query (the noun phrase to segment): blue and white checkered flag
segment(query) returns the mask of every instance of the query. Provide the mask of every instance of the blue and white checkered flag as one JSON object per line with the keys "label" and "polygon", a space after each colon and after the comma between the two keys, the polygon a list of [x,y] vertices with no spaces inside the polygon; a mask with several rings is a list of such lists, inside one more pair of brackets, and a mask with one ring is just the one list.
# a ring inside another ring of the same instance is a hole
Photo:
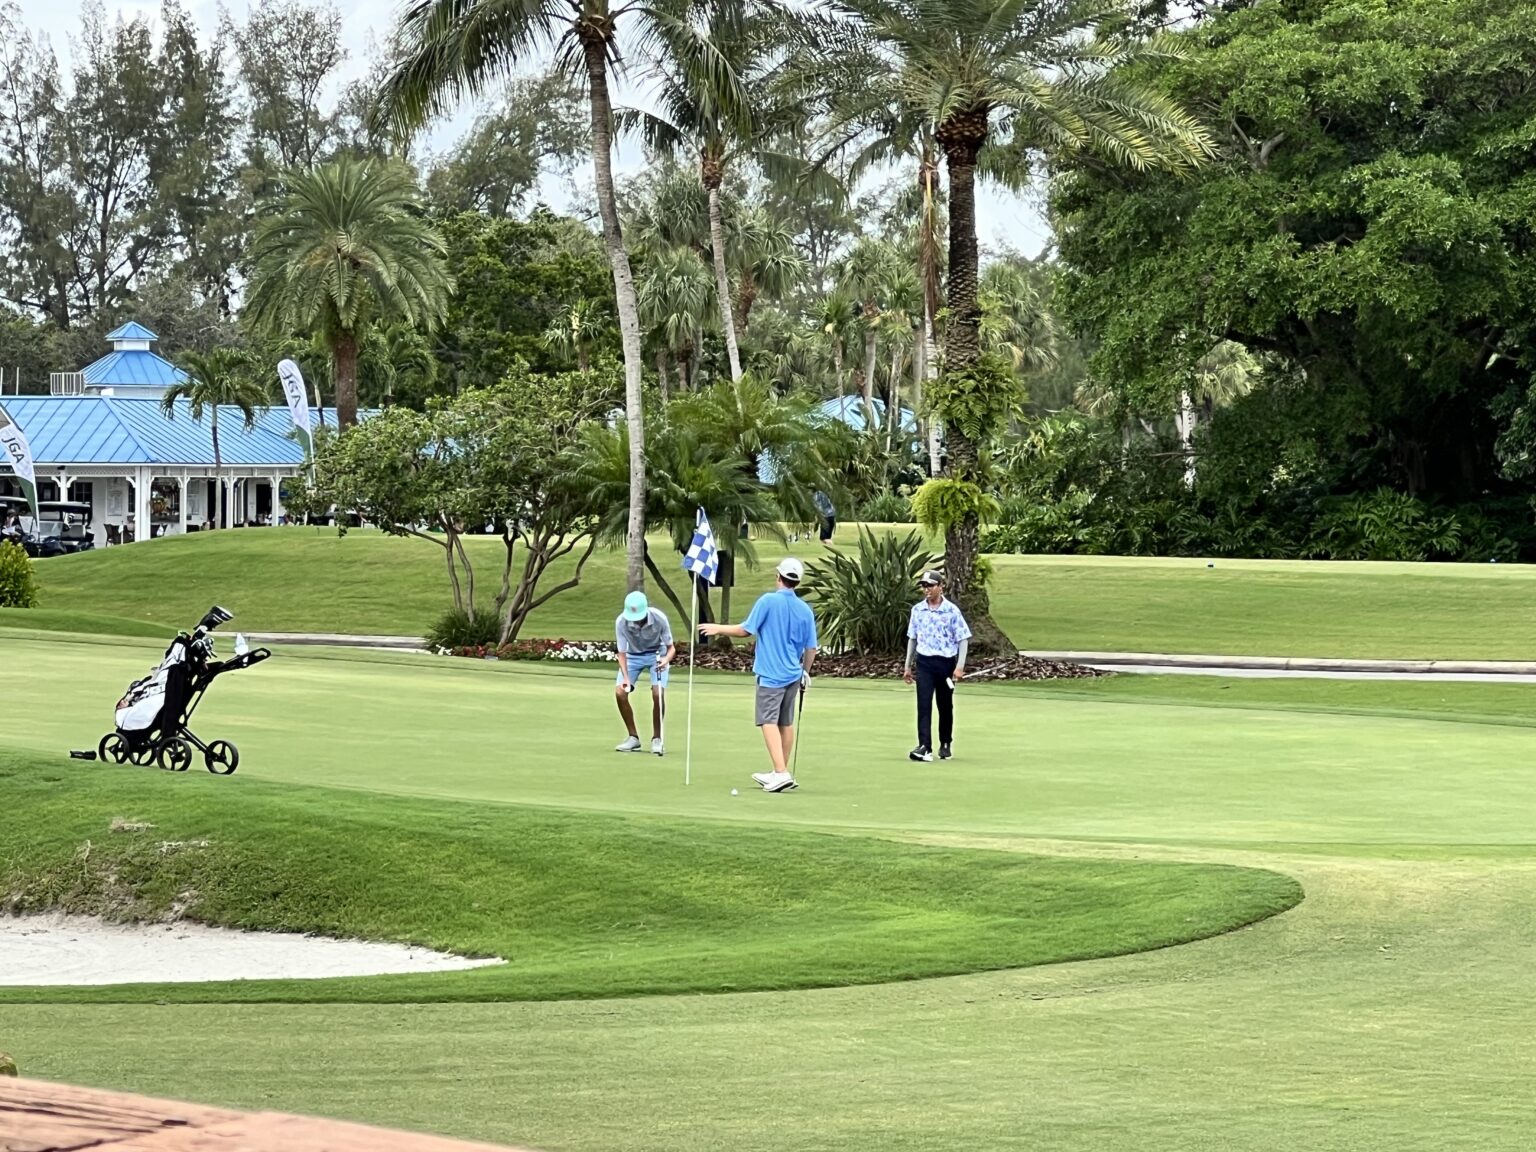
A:
{"label": "blue and white checkered flag", "polygon": [[713,585],[719,568],[719,552],[714,535],[705,511],[700,507],[697,512],[696,527],[692,542],[682,561],[683,568]]}

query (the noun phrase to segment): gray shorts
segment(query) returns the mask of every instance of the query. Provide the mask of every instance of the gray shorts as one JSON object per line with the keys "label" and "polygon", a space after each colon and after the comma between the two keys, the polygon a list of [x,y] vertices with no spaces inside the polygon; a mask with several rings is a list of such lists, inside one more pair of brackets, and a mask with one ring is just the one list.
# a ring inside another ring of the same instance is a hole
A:
{"label": "gray shorts", "polygon": [[755,713],[755,724],[759,727],[769,726],[792,727],[795,721],[795,710],[801,688],[800,680],[783,687],[771,687],[759,683],[756,688]]}

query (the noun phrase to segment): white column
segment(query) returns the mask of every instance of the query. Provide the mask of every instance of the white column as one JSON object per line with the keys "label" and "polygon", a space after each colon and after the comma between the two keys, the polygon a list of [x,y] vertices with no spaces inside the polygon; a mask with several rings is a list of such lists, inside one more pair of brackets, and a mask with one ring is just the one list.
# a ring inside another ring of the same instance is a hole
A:
{"label": "white column", "polygon": [[187,532],[189,499],[187,471],[183,469],[178,480],[179,526],[179,533],[184,536]]}
{"label": "white column", "polygon": [[91,477],[92,484],[91,495],[91,510],[92,534],[96,548],[104,547],[107,539],[106,534],[107,506],[106,493],[108,478],[104,476]]}
{"label": "white column", "polygon": [[285,512],[281,500],[281,474],[274,470],[272,482],[272,510],[271,521],[274,526],[279,525]]}
{"label": "white column", "polygon": [[150,468],[141,466],[136,469],[134,496],[135,541],[148,540],[152,537],[150,506],[150,491],[152,480],[152,472]]}

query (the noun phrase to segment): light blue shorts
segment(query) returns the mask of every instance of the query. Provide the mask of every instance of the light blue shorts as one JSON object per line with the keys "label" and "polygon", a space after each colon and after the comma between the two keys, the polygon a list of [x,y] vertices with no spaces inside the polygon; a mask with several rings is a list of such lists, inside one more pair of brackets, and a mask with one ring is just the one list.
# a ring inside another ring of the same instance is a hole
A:
{"label": "light blue shorts", "polygon": [[[670,668],[658,671],[657,667],[661,653],[641,654],[629,653],[626,658],[630,683],[638,686],[641,672],[648,669],[653,687],[665,688],[668,683]],[[616,676],[616,686],[622,687],[624,680],[623,672],[618,672]]]}

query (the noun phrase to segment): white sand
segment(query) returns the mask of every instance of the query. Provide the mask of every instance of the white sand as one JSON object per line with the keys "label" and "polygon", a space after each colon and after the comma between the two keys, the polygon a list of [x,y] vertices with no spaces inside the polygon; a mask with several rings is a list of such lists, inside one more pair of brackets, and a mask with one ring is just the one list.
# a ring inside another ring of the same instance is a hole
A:
{"label": "white sand", "polygon": [[265,932],[246,932],[185,923],[162,925],[120,925],[80,916],[0,917],[0,985],[94,985],[225,980],[304,979],[460,970],[500,963],[497,959],[470,959],[412,946]]}

